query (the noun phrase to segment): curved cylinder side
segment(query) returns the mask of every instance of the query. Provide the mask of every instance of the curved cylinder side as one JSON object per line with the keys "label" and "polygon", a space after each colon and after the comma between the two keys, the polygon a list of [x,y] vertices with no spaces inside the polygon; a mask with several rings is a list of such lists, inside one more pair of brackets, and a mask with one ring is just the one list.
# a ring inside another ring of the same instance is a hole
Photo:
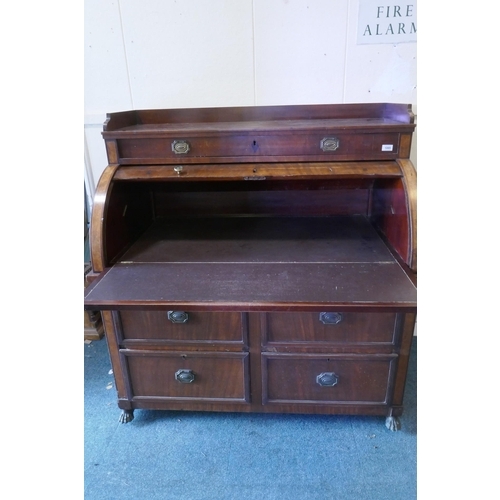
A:
{"label": "curved cylinder side", "polygon": [[108,165],[102,174],[98,183],[95,194],[90,227],[90,252],[92,268],[95,273],[99,273],[103,271],[106,266],[105,245],[105,235],[106,213],[109,202],[109,194],[111,190],[114,175],[119,166],[118,163],[114,165]]}
{"label": "curved cylinder side", "polygon": [[406,198],[409,222],[408,220],[409,232],[408,265],[413,271],[417,272],[417,174],[414,166],[410,160],[406,159],[398,159],[397,161],[403,173],[403,182],[405,186]]}

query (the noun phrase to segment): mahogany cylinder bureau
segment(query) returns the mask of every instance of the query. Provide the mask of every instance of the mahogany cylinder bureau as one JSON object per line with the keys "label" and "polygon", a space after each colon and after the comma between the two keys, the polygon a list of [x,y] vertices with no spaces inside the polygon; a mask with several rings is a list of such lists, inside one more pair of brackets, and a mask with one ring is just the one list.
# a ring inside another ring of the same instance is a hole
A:
{"label": "mahogany cylinder bureau", "polygon": [[384,103],[126,111],[108,114],[103,133],[109,163],[97,185],[91,222],[92,283],[85,291],[85,309],[101,311],[114,374],[122,422],[132,421],[134,409],[377,415],[385,417],[388,429],[398,430],[416,314],[416,172],[409,158],[414,119],[410,105]]}

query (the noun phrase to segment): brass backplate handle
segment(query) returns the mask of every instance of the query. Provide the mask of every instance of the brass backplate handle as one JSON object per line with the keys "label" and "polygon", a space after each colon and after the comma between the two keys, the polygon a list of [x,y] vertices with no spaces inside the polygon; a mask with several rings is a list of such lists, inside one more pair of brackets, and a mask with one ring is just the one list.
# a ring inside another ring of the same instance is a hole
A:
{"label": "brass backplate handle", "polygon": [[343,317],[341,313],[335,312],[321,312],[319,316],[319,320],[324,324],[330,325],[334,325],[339,323],[342,321]]}
{"label": "brass backplate handle", "polygon": [[326,152],[331,151],[335,151],[339,148],[340,144],[340,142],[338,138],[334,137],[324,137],[320,142],[320,147],[322,150]]}
{"label": "brass backplate handle", "polygon": [[316,376],[316,381],[320,386],[329,387],[335,386],[338,382],[338,377],[335,373],[331,372],[324,372]]}
{"label": "brass backplate handle", "polygon": [[189,317],[188,313],[184,311],[168,311],[167,314],[167,318],[173,323],[185,323],[188,321]]}
{"label": "brass backplate handle", "polygon": [[175,374],[175,378],[178,382],[186,384],[191,383],[193,383],[195,379],[195,375],[193,371],[188,369],[179,369]]}
{"label": "brass backplate handle", "polygon": [[172,146],[172,151],[176,154],[186,154],[188,153],[190,149],[190,145],[188,141],[184,140],[174,140],[172,143],[171,148]]}

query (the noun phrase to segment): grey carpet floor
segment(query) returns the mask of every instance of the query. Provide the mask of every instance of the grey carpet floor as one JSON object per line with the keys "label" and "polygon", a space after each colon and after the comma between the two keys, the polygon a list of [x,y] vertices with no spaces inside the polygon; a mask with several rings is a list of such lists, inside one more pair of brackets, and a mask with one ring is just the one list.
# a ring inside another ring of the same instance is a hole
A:
{"label": "grey carpet floor", "polygon": [[416,499],[416,460],[417,426],[416,379],[417,342],[413,342],[405,399],[405,411],[401,420],[403,429],[397,433],[386,430],[383,417],[290,415],[183,412],[161,412],[136,410],[134,422],[127,424],[117,423],[120,412],[116,404],[116,394],[105,340],[84,344],[85,368],[85,448],[84,471],[85,499],[90,500],[254,500],[380,500],[384,499],[405,500]]}

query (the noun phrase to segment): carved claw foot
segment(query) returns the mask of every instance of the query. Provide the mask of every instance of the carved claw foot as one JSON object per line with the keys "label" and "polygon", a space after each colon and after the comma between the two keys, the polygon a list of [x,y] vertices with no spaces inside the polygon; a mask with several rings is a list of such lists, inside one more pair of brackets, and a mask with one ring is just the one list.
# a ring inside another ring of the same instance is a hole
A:
{"label": "carved claw foot", "polygon": [[400,421],[398,417],[390,416],[386,418],[385,424],[388,429],[392,431],[397,431],[401,429],[401,425]]}
{"label": "carved claw foot", "polygon": [[121,423],[128,423],[132,421],[134,417],[133,412],[133,410],[123,410],[120,416],[119,421]]}

